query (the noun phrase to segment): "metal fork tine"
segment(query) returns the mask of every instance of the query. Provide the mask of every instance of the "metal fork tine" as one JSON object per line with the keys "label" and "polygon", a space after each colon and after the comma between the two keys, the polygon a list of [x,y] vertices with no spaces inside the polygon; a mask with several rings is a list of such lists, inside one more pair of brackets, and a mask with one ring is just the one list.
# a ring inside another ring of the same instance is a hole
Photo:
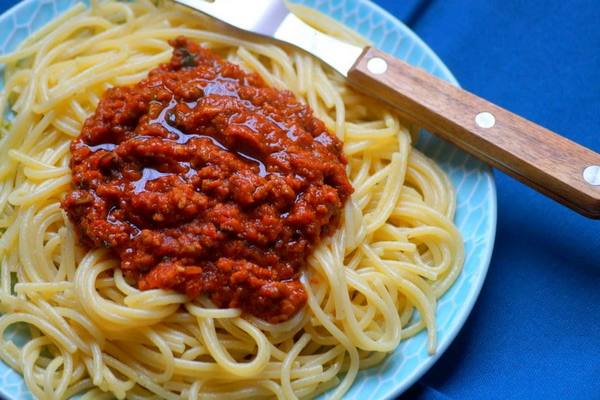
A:
{"label": "metal fork tine", "polygon": [[215,14],[216,9],[216,4],[217,0],[213,1],[203,0],[175,0],[175,4],[176,3],[186,6],[199,11],[209,16],[217,18],[219,17]]}
{"label": "metal fork tine", "polygon": [[288,43],[315,55],[345,76],[364,49],[343,42],[317,31],[292,14],[286,7],[284,0],[216,0],[211,3],[204,0],[173,0],[178,3],[197,10],[218,20],[243,31]]}
{"label": "metal fork tine", "polygon": [[283,0],[216,0],[212,3],[205,0],[173,0],[177,3],[190,7],[219,20],[240,29],[267,36],[273,36],[277,28],[289,12]]}

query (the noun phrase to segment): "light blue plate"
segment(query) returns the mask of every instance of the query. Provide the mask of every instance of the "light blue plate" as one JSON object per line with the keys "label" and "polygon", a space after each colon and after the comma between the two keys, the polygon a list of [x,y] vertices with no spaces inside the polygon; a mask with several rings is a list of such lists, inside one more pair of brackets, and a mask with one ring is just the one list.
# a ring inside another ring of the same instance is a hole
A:
{"label": "light blue plate", "polygon": [[[463,272],[453,286],[439,302],[437,312],[437,326],[438,344],[437,353],[433,356],[428,355],[426,347],[426,336],[424,332],[402,343],[397,350],[380,365],[360,373],[355,383],[344,398],[356,400],[393,398],[407,389],[428,370],[449,345],[463,325],[473,306],[485,278],[493,247],[496,225],[496,191],[492,173],[488,167],[454,147],[426,133],[417,146],[435,160],[450,176],[457,190],[458,206],[456,221],[465,241],[466,259]],[[294,0],[300,3],[316,8],[340,21],[368,38],[379,48],[424,69],[441,78],[456,84],[456,80],[437,56],[411,30],[385,11],[367,0]],[[0,55],[13,49],[26,37],[52,19],[75,4],[77,0],[26,0],[0,16]],[[12,400],[19,400],[31,398],[21,376],[0,362],[0,394]]]}

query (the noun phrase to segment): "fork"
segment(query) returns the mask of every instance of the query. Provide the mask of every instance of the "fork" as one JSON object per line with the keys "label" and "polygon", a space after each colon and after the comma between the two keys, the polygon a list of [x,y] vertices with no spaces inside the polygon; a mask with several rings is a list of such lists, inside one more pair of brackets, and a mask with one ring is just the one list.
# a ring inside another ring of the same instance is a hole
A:
{"label": "fork", "polygon": [[283,0],[173,0],[178,3],[199,11],[241,31],[294,46],[315,56],[345,77],[348,83],[358,90],[387,103],[403,118],[428,130],[553,199],[588,217],[600,219],[600,154],[593,151],[464,90],[454,86],[373,47],[362,48],[343,42],[316,30],[305,23],[288,10]]}

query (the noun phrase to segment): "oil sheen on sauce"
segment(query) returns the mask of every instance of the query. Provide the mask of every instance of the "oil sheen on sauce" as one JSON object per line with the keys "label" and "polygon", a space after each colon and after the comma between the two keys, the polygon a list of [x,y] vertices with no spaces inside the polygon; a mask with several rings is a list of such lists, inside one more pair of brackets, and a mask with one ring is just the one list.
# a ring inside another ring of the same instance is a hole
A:
{"label": "oil sheen on sauce", "polygon": [[134,86],[113,88],[106,91],[93,115],[85,122],[80,136],[71,144],[73,187],[61,204],[78,231],[82,243],[90,248],[108,247],[119,257],[125,277],[143,290],[155,288],[174,289],[192,297],[207,295],[218,307],[240,307],[245,312],[272,322],[286,321],[305,305],[306,293],[299,276],[308,256],[320,240],[337,228],[344,203],[353,191],[346,174],[342,145],[313,114],[310,108],[298,102],[290,92],[269,88],[258,75],[245,71],[185,38],[171,41],[174,51],[171,61],[149,72],[148,77]]}

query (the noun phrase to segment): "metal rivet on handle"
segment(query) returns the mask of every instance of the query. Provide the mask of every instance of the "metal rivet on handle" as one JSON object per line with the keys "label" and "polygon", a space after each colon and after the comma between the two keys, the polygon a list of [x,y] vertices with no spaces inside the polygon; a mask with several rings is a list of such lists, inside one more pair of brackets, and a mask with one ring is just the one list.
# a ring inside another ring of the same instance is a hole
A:
{"label": "metal rivet on handle", "polygon": [[495,125],[496,121],[494,115],[488,112],[482,112],[478,114],[477,114],[475,118],[475,121],[478,126],[482,128],[487,129],[491,128]]}
{"label": "metal rivet on handle", "polygon": [[589,166],[584,170],[583,175],[585,181],[590,184],[594,186],[600,186],[600,165],[591,165],[593,166]]}
{"label": "metal rivet on handle", "polygon": [[378,57],[372,57],[367,63],[367,67],[370,72],[377,75],[385,73],[387,71],[388,65],[386,61],[382,58]]}

